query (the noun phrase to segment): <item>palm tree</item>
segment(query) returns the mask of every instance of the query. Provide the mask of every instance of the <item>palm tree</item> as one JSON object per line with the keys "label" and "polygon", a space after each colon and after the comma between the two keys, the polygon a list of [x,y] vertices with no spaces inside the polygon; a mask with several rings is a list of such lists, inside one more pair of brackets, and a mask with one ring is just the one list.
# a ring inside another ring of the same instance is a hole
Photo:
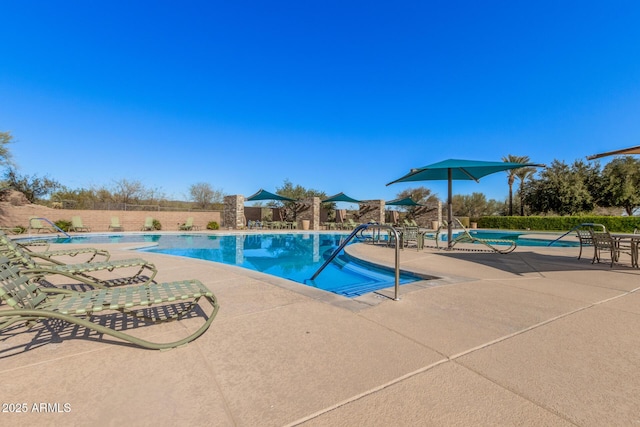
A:
{"label": "palm tree", "polygon": [[[524,216],[524,190],[523,186],[526,179],[533,176],[536,171],[534,168],[528,167],[522,167],[524,168],[519,168],[514,171],[516,171],[515,175],[519,180],[520,182],[518,190],[520,201],[520,216]],[[529,162],[528,157],[526,162]]]}
{"label": "palm tree", "polygon": [[[511,169],[506,171],[508,176],[509,194],[509,216],[513,216],[513,185],[518,174],[518,170],[523,169],[521,168],[519,169]],[[505,162],[518,163],[528,163],[530,160],[529,156],[516,156],[511,154],[501,159]]]}

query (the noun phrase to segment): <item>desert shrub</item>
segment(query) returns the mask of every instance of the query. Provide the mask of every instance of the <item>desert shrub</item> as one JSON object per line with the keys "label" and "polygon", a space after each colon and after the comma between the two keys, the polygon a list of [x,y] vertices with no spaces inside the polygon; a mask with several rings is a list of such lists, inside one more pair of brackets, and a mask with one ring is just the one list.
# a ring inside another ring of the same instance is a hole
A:
{"label": "desert shrub", "polygon": [[215,221],[211,221],[207,224],[206,228],[210,230],[218,230],[219,228],[219,224]]}
{"label": "desert shrub", "polygon": [[502,229],[525,230],[550,231],[567,231],[583,223],[595,223],[604,225],[607,230],[614,232],[633,232],[636,228],[640,228],[640,217],[604,216],[547,216],[507,217],[493,216],[477,218],[478,227],[483,228]]}
{"label": "desert shrub", "polygon": [[156,230],[161,230],[162,228],[161,224],[157,219],[153,219],[153,228]]}
{"label": "desert shrub", "polygon": [[71,221],[60,219],[62,220],[59,220],[55,221],[55,225],[59,228],[65,232],[68,232],[72,224]]}

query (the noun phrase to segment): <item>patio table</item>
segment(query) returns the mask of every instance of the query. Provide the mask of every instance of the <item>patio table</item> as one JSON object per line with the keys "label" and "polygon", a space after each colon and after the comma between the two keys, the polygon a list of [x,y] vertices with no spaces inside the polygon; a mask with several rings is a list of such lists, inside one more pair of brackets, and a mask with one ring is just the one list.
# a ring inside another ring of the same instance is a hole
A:
{"label": "patio table", "polygon": [[631,252],[631,262],[633,267],[638,268],[639,266],[638,260],[639,256],[640,234],[630,233],[610,233],[611,237],[616,241],[616,245],[620,246],[622,244],[629,244]]}

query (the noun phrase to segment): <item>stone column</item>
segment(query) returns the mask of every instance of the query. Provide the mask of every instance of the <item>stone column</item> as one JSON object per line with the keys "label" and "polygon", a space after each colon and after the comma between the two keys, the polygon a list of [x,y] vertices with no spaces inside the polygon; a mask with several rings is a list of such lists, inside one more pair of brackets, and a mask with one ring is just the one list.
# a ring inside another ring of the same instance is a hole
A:
{"label": "stone column", "polygon": [[301,207],[298,211],[296,216],[298,229],[302,229],[302,220],[308,220],[310,224],[309,230],[320,230],[320,197],[312,197],[303,200],[300,202]]}
{"label": "stone column", "polygon": [[360,212],[359,221],[363,223],[371,222],[371,221],[383,224],[385,223],[385,200],[370,200],[360,204]]}
{"label": "stone column", "polygon": [[232,195],[224,197],[224,213],[223,211],[224,227],[231,229],[242,229],[246,228],[244,210],[244,195]]}

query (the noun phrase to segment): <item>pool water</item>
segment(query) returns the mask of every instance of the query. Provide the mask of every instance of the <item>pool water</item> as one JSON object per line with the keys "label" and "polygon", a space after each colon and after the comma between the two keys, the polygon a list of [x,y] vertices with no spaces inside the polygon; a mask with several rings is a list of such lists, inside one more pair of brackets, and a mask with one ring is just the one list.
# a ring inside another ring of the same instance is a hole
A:
{"label": "pool water", "polygon": [[[292,233],[285,234],[203,235],[131,234],[74,236],[70,238],[57,238],[54,243],[84,243],[88,244],[117,243],[154,242],[157,246],[140,250],[144,251],[187,257],[233,265],[284,278],[351,298],[395,285],[395,279],[393,271],[362,264],[342,253],[320,273],[314,281],[309,280],[325,261],[346,238],[347,234]],[[407,274],[401,274],[400,284],[410,283],[424,278]]]}

